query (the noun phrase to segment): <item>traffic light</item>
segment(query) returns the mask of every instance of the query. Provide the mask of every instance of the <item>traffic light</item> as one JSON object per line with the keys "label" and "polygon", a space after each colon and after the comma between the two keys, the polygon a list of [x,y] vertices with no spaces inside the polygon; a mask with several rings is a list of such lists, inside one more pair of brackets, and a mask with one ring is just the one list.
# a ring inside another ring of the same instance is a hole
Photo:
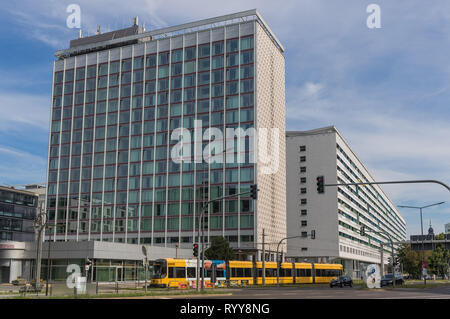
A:
{"label": "traffic light", "polygon": [[86,266],[90,267],[92,265],[92,261],[88,258],[86,258]]}
{"label": "traffic light", "polygon": [[251,198],[255,200],[257,199],[257,194],[258,190],[257,188],[257,184],[252,184],[251,187],[250,192],[251,190]]}
{"label": "traffic light", "polygon": [[319,194],[320,194],[324,193],[324,177],[322,176],[318,176],[317,179],[317,190]]}
{"label": "traffic light", "polygon": [[315,239],[315,234],[316,236],[315,230],[311,230],[311,239]]}
{"label": "traffic light", "polygon": [[395,256],[394,261],[394,266],[396,266],[400,264],[400,260],[398,256]]}
{"label": "traffic light", "polygon": [[193,256],[196,257],[198,256],[198,244],[196,243],[194,244],[193,245]]}
{"label": "traffic light", "polygon": [[365,226],[361,226],[360,234],[361,236],[365,236]]}

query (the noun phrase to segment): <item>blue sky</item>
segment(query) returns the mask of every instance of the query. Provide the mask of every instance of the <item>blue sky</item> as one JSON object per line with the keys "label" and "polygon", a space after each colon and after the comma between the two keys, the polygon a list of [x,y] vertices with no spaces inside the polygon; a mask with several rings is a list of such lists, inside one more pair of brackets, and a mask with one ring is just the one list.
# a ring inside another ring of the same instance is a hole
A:
{"label": "blue sky", "polygon": [[[74,3],[80,5],[83,34],[93,34],[98,23],[104,32],[130,25],[133,17],[138,15],[148,28],[159,28],[250,9],[257,8],[286,49],[286,82],[287,130],[306,130],[335,124],[376,180],[411,179],[438,179],[450,184],[450,62],[450,2],[444,0],[428,1],[363,1],[359,0],[335,1],[312,0],[294,1],[215,1],[154,0],[118,1],[51,0],[35,1],[21,0],[2,4],[0,15],[0,129],[0,184],[12,185],[45,181],[53,54],[56,50],[68,47],[69,41],[77,36],[77,30],[66,27],[67,5]],[[396,205],[424,205],[440,201],[450,201],[449,192],[436,185],[384,186],[383,188]],[[442,232],[444,223],[450,222],[450,204],[426,210],[424,216],[426,227],[431,219],[436,232]],[[366,7],[373,2],[381,7],[381,29],[368,29]],[[408,234],[420,233],[420,221],[417,211],[401,209],[402,214],[407,222]]]}

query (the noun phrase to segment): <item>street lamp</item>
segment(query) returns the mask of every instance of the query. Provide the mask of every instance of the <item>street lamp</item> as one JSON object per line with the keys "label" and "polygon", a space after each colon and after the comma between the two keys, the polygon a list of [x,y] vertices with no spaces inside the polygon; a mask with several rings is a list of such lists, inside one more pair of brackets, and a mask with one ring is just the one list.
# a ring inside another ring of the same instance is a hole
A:
{"label": "street lamp", "polygon": [[[422,248],[422,266],[424,269],[424,240],[423,227],[423,223],[422,210],[430,207],[440,205],[446,203],[444,202],[439,202],[429,205],[420,207],[414,206],[399,205],[396,207],[403,208],[407,208],[418,209],[420,210],[421,226]],[[423,273],[424,281],[425,286],[426,284],[426,277]]]}

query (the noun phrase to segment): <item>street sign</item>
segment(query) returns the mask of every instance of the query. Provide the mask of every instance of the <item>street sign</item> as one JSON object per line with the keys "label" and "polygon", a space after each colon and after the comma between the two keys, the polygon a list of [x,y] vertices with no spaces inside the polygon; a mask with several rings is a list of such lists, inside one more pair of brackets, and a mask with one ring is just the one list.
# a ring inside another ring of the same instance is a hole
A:
{"label": "street sign", "polygon": [[423,268],[422,272],[423,276],[427,276],[427,269],[425,268]]}

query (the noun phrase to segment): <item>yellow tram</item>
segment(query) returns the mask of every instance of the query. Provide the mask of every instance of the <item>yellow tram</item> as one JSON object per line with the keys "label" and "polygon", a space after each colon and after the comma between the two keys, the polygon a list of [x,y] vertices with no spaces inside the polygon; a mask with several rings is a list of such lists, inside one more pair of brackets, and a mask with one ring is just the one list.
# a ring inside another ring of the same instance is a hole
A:
{"label": "yellow tram", "polygon": [[[235,286],[260,285],[263,283],[263,267],[262,262],[240,261],[205,260],[204,265],[204,269],[200,268],[200,278],[203,270],[204,272],[205,286],[209,287],[225,285],[225,283]],[[299,263],[291,263],[285,262],[280,264],[279,284],[299,284],[328,283],[332,280],[342,275],[343,270],[343,266],[339,264]],[[197,280],[197,260],[181,259],[159,259],[154,262],[154,274],[151,280],[151,287],[177,287],[184,286],[195,287]],[[277,284],[277,262],[265,262],[265,283],[269,285]]]}

